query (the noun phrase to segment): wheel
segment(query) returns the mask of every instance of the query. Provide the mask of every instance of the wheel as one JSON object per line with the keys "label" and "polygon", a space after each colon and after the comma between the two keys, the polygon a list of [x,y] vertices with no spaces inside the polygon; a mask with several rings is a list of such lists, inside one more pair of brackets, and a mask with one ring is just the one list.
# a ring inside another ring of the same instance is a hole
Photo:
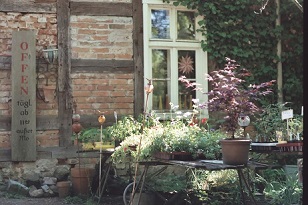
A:
{"label": "wheel", "polygon": [[123,193],[123,200],[125,205],[130,205],[131,196],[132,194],[133,186],[134,182],[130,182],[132,183],[128,184]]}
{"label": "wheel", "polygon": [[[133,203],[131,204],[129,203],[131,202],[133,186],[134,182],[130,182],[132,183],[128,184],[123,193],[123,200],[125,205],[134,205],[136,202],[137,204],[138,197],[140,197],[139,192],[140,194],[140,189],[136,187],[135,186],[136,191],[135,189],[135,195],[133,201]],[[148,190],[150,188],[145,185],[143,190],[142,194],[146,194],[151,192],[152,194],[152,192]]]}

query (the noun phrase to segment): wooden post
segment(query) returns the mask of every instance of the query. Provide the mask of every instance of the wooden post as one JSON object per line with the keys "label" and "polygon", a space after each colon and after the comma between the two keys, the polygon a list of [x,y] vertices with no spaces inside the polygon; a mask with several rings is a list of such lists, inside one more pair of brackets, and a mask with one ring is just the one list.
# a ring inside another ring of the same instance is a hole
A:
{"label": "wooden post", "polygon": [[143,23],[142,4],[142,0],[134,0],[132,4],[133,16],[133,49],[134,71],[134,115],[136,118],[145,111],[143,110],[144,104],[144,84],[143,51]]}
{"label": "wooden post", "polygon": [[[278,102],[281,102],[282,104],[284,96],[283,95],[283,85],[282,68],[281,56],[282,50],[281,39],[278,39],[277,46],[277,55],[279,59],[277,63],[277,77],[278,95]],[[280,10],[280,0],[276,0],[276,7],[277,5],[276,12],[277,16],[276,23],[276,27],[278,27],[281,25]]]}
{"label": "wooden post", "polygon": [[60,147],[67,147],[72,145],[71,137],[72,135],[72,117],[73,113],[72,104],[72,94],[70,73],[71,73],[70,55],[69,54],[70,46],[69,35],[70,37],[69,26],[70,13],[69,8],[69,0],[57,0],[57,6],[58,28],[58,55],[59,60],[58,75],[58,113],[59,123]]}
{"label": "wooden post", "polygon": [[12,112],[11,135],[11,153],[12,161],[36,161],[36,48],[36,39],[34,31],[31,30],[25,31],[13,31],[12,40]]}

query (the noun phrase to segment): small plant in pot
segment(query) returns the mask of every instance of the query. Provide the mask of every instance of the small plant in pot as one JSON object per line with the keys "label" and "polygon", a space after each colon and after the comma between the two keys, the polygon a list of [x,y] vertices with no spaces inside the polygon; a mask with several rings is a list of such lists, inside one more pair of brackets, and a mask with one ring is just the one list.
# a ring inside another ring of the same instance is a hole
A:
{"label": "small plant in pot", "polygon": [[[207,75],[207,79],[211,86],[211,90],[203,94],[207,94],[209,98],[208,102],[201,103],[199,108],[208,109],[209,112],[218,112],[225,116],[220,128],[229,133],[230,137],[219,141],[222,147],[223,162],[226,164],[246,164],[248,160],[248,154],[251,140],[244,137],[237,138],[235,133],[239,128],[239,119],[240,119],[246,116],[252,116],[261,109],[257,106],[256,102],[263,96],[270,94],[272,92],[270,88],[276,80],[274,80],[256,85],[247,85],[247,83],[244,79],[250,76],[250,72],[236,63],[236,61],[226,58],[227,63],[223,69],[213,71]],[[198,91],[197,85],[188,81],[185,77],[181,77],[180,80],[185,83],[187,87],[195,87]],[[233,142],[240,143],[239,147],[234,147]],[[225,145],[231,149],[229,150],[225,150]],[[237,154],[244,155],[242,159]],[[243,148],[243,151],[242,151],[238,148]],[[233,161],[232,157],[236,159]]]}

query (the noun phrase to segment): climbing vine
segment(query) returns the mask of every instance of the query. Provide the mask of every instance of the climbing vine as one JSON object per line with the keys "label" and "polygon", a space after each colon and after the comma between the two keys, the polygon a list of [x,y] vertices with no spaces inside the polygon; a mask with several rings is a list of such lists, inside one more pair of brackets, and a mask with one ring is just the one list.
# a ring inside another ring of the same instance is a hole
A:
{"label": "climbing vine", "polygon": [[[203,50],[208,52],[209,62],[209,70],[222,68],[226,57],[236,60],[242,66],[249,69],[253,74],[249,80],[252,83],[259,83],[275,79],[277,79],[277,62],[282,61],[283,77],[283,93],[285,102],[291,102],[295,113],[300,113],[303,100],[303,79],[302,75],[303,71],[303,14],[291,0],[280,1],[280,5],[281,25],[277,27],[275,23],[277,18],[275,0],[224,0],[220,1],[210,0],[178,0],[172,3],[176,6],[180,5],[185,6],[190,9],[194,9],[205,18],[198,23],[202,27],[199,31],[206,37],[206,41],[201,42]],[[264,99],[263,104],[276,103],[278,91],[276,87],[275,95],[269,99]],[[277,55],[277,47],[278,39],[281,39],[282,45],[282,51],[281,60]]]}

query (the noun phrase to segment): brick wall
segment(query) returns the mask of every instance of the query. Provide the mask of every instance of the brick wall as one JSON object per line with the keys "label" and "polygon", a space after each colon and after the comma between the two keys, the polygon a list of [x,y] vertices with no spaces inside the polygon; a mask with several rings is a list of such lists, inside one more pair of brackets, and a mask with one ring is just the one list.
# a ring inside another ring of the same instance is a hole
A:
{"label": "brick wall", "polygon": [[133,78],[132,74],[104,74],[106,73],[98,74],[90,74],[78,73],[72,75],[73,82],[73,95],[74,99],[77,103],[77,113],[84,115],[89,115],[93,114],[98,115],[97,109],[98,110],[111,113],[115,110],[119,115],[126,114],[131,114],[133,111]]}
{"label": "brick wall", "polygon": [[[125,60],[131,60],[133,51],[132,45],[132,18],[124,17],[102,16],[71,16],[70,22],[71,34],[71,40],[72,58],[78,59]],[[74,100],[77,104],[77,112],[82,115],[98,114],[97,110],[104,111],[111,113],[116,110],[118,114],[133,114],[133,87],[133,74],[126,73],[106,72],[105,71],[98,73],[78,73],[72,74],[72,80],[73,96]],[[102,64],[102,71],[104,68]]]}
{"label": "brick wall", "polygon": [[124,17],[102,16],[71,16],[70,20],[71,36],[71,44],[72,58],[83,59],[132,59],[132,18]]}
{"label": "brick wall", "polygon": [[[11,108],[10,104],[11,96],[11,61],[12,31],[19,29],[35,29],[37,37],[36,47],[37,57],[37,66],[40,71],[38,78],[38,88],[40,96],[46,96],[45,102],[39,96],[37,99],[37,115],[56,118],[58,114],[58,100],[55,92],[57,79],[45,70],[57,69],[55,66],[47,65],[42,58],[41,50],[51,46],[57,47],[57,17],[55,13],[34,13],[0,12],[0,106],[0,114],[8,119],[11,117]],[[112,60],[132,60],[133,52],[132,34],[133,24],[131,17],[102,16],[70,16],[71,59]],[[71,74],[72,84],[72,95],[73,99],[77,104],[77,112],[82,115],[97,116],[97,110],[104,111],[111,113],[116,110],[119,115],[133,114],[134,88],[133,72],[125,72],[108,70],[104,71],[104,65],[102,65],[102,70],[97,73],[84,71],[81,73],[76,72]],[[38,130],[37,135],[37,146],[56,146],[59,141],[58,130],[52,130],[44,129],[47,131]],[[7,130],[0,130],[0,139],[1,147],[10,147],[10,142]],[[125,0],[109,0],[97,1],[93,0],[93,2],[132,2]]]}
{"label": "brick wall", "polygon": [[[0,115],[3,117],[11,117],[11,103],[10,105],[11,97],[11,62],[12,40],[12,33],[14,30],[33,29],[36,34],[36,46],[37,66],[42,70],[46,70],[47,66],[46,62],[38,59],[42,57],[41,49],[45,49],[49,46],[57,46],[57,21],[56,14],[25,13],[5,12],[0,12],[0,82],[1,86],[0,89]],[[49,102],[47,103],[37,97],[37,116],[57,116],[57,99],[53,97],[49,97]],[[47,131],[45,135],[38,134],[37,142],[38,146],[54,146],[56,140],[48,140],[60,137],[56,134]],[[46,85],[46,79],[50,77],[48,81],[49,88],[52,88],[55,92],[56,84],[56,79],[51,80],[51,77],[42,73],[39,78],[39,86],[40,92],[43,96],[43,90],[40,89]],[[0,147],[5,148],[10,148],[10,134],[6,131],[0,131]]]}

